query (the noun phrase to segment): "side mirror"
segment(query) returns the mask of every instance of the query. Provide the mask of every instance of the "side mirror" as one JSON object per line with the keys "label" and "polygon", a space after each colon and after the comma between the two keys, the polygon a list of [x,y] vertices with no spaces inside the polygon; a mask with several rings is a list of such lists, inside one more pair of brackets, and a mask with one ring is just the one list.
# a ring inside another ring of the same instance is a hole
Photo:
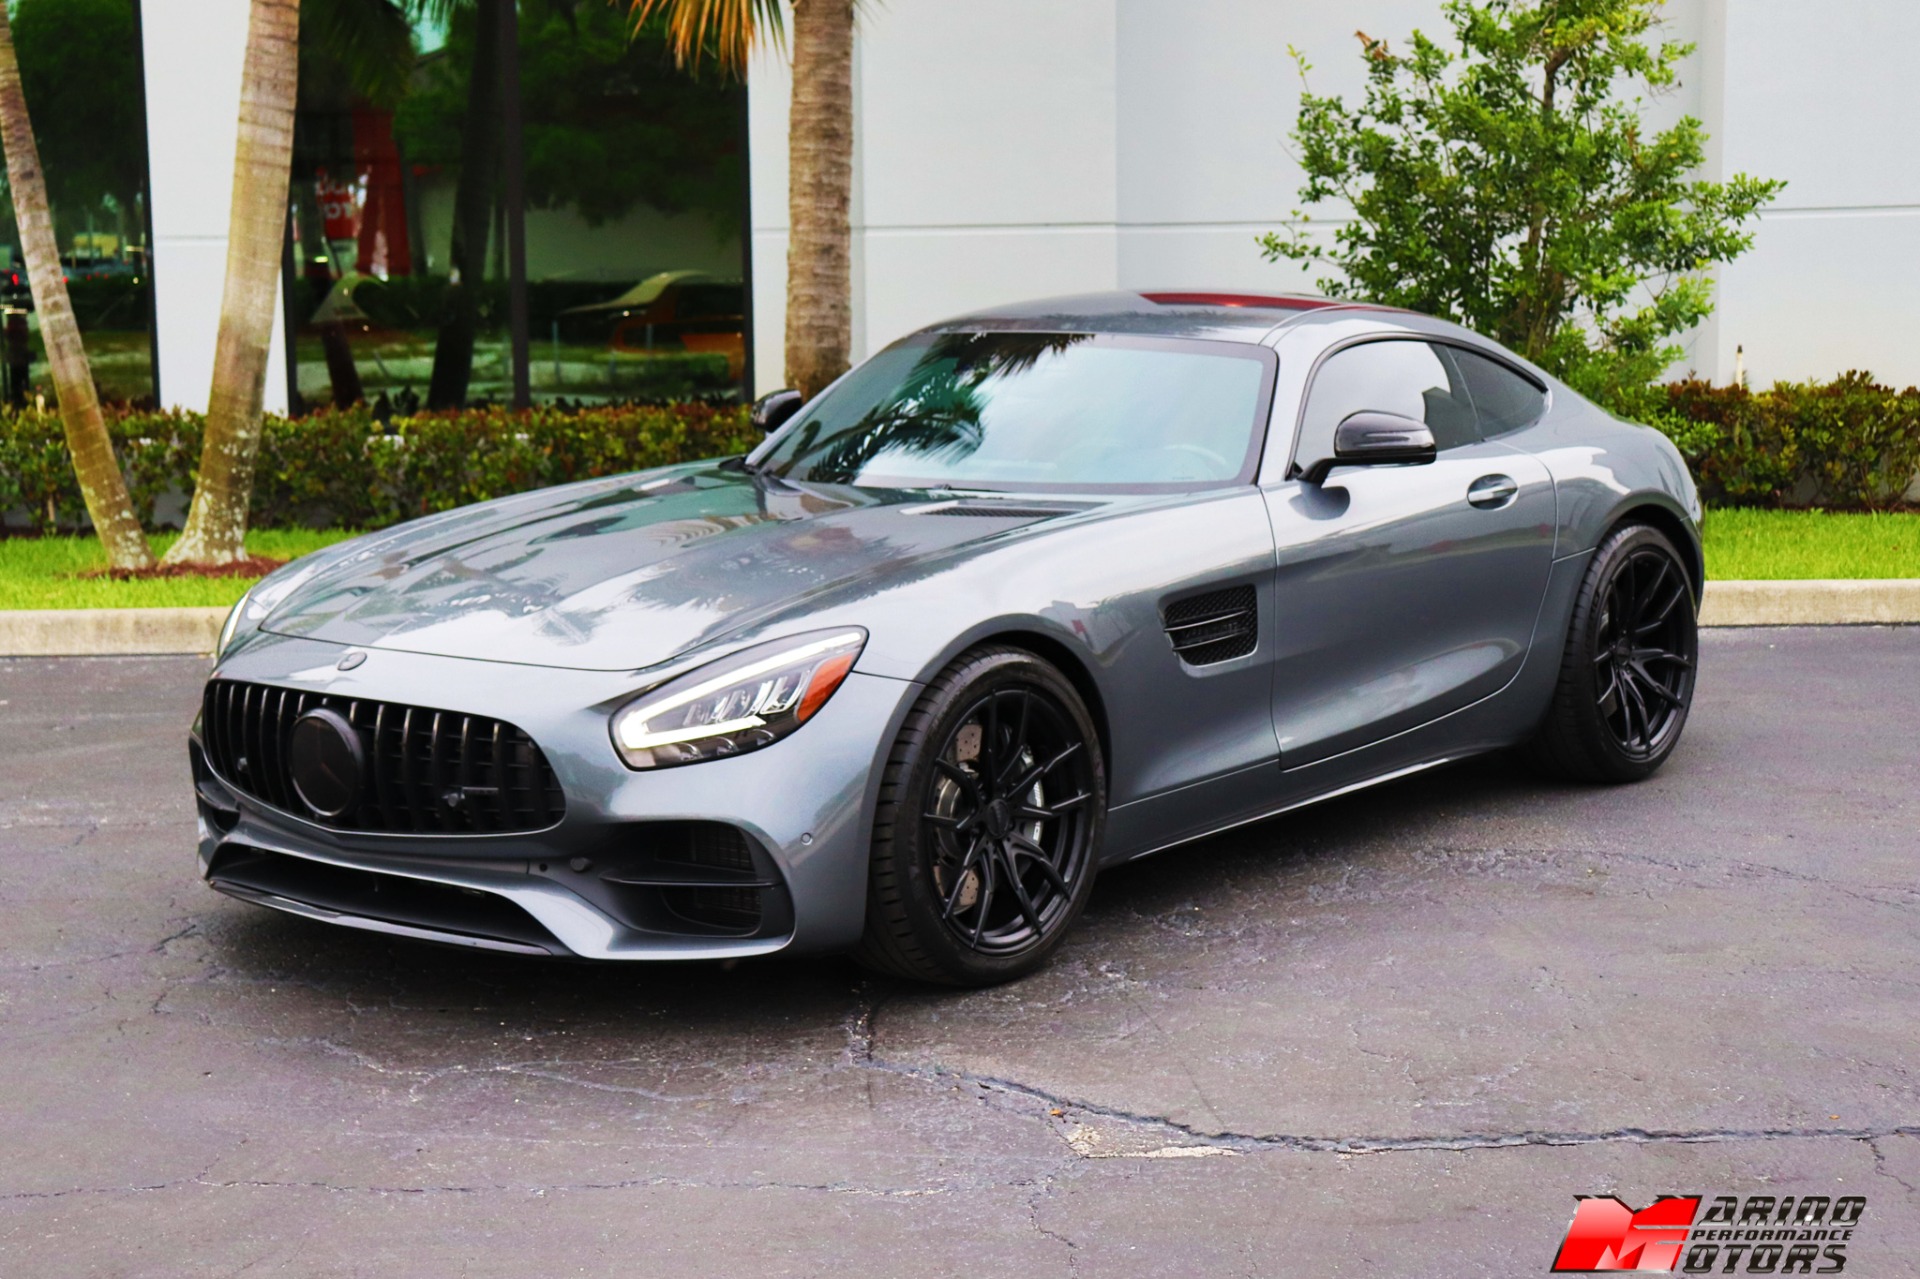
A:
{"label": "side mirror", "polygon": [[1425,423],[1392,413],[1363,411],[1351,415],[1339,423],[1335,432],[1333,458],[1319,459],[1301,477],[1306,483],[1321,485],[1335,466],[1352,465],[1425,464],[1435,462],[1438,448],[1432,431]]}
{"label": "side mirror", "polygon": [[771,433],[797,413],[804,403],[804,397],[795,389],[782,389],[771,392],[755,401],[751,407],[750,418],[751,424],[762,433]]}

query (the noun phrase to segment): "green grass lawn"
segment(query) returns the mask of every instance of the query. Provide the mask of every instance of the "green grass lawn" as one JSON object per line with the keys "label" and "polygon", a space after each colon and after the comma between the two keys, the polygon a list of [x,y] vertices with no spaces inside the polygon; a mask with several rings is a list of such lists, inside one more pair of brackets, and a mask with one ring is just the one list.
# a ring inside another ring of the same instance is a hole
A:
{"label": "green grass lawn", "polygon": [[[1710,579],[1920,578],[1920,513],[1859,514],[1735,509],[1710,510],[1704,528]],[[0,538],[0,609],[193,606],[227,606],[236,601],[254,578],[178,578],[125,582],[80,576],[105,564],[94,538]],[[281,559],[294,558],[353,535],[340,531],[276,530],[252,532],[247,543],[254,554]],[[156,553],[162,553],[174,538],[169,534],[153,538]]]}
{"label": "green grass lawn", "polygon": [[[105,567],[105,558],[96,538],[55,537],[51,538],[8,538],[0,541],[0,609],[214,606],[231,606],[257,578],[173,578],[127,581],[83,577],[84,572]],[[341,531],[271,530],[251,532],[246,542],[253,555],[290,560],[355,534]],[[163,534],[150,539],[157,556],[173,543],[174,534]]]}
{"label": "green grass lawn", "polygon": [[1839,513],[1717,508],[1708,511],[1703,530],[1709,580],[1755,579],[1920,578],[1920,513]]}

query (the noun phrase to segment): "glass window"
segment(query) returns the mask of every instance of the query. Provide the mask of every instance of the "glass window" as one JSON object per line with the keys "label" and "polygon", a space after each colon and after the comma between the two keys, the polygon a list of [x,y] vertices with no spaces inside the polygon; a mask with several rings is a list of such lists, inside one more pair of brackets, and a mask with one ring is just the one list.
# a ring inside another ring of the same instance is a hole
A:
{"label": "glass window", "polygon": [[1546,410],[1547,397],[1542,390],[1520,374],[1494,360],[1460,348],[1454,348],[1451,352],[1463,378],[1475,409],[1481,434],[1489,438],[1530,425]]}
{"label": "glass window", "polygon": [[[398,409],[507,402],[515,392],[508,243],[514,219],[525,219],[528,378],[533,399],[605,403],[727,398],[737,393],[744,367],[745,90],[708,69],[694,76],[675,67],[658,22],[633,35],[628,5],[474,2],[454,5],[359,5],[352,24],[304,22],[292,200],[296,266],[291,288],[299,402],[311,407],[364,400]],[[509,207],[502,125],[515,112],[523,133],[524,207]],[[518,46],[502,35],[510,21]]]}
{"label": "glass window", "polygon": [[[61,265],[101,399],[124,403],[150,400],[155,393],[152,357],[146,129],[135,0],[97,0],[81,5],[53,0],[18,0],[10,6],[14,47],[41,160]],[[7,310],[32,308],[28,274],[16,226],[11,191],[0,204],[0,302]],[[27,315],[31,364],[20,394],[42,393],[50,405],[54,397],[36,315]]]}
{"label": "glass window", "polygon": [[1356,412],[1367,411],[1391,413],[1428,424],[1441,451],[1478,441],[1473,409],[1460,376],[1444,348],[1416,340],[1385,340],[1342,349],[1323,363],[1313,378],[1303,417],[1294,461],[1302,469],[1333,455],[1334,432],[1339,423]]}
{"label": "glass window", "polygon": [[1035,333],[962,333],[915,338],[883,351],[810,407],[762,459],[773,473],[796,480],[878,486],[1016,489],[1177,489],[1249,479],[1257,457],[1273,365],[1271,352],[1253,345]]}

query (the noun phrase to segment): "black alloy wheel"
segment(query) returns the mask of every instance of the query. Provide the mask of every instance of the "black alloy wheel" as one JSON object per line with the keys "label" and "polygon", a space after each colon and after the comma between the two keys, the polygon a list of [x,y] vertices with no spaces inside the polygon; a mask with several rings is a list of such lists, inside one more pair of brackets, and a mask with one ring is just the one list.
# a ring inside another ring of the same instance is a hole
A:
{"label": "black alloy wheel", "polygon": [[1552,773],[1575,780],[1617,782],[1639,780],[1659,768],[1677,744],[1690,709],[1698,658],[1695,588],[1677,550],[1663,532],[1646,525],[1627,524],[1614,531],[1596,552],[1577,600],[1553,707],[1532,747],[1533,757]]}
{"label": "black alloy wheel", "polygon": [[910,716],[888,765],[876,827],[866,934],[857,957],[871,966],[909,978],[959,985],[982,985],[1022,975],[1045,961],[1083,905],[1092,886],[1105,807],[1104,766],[1094,726],[1076,690],[1055,668],[1022,650],[991,648],[967,654],[931,684]]}

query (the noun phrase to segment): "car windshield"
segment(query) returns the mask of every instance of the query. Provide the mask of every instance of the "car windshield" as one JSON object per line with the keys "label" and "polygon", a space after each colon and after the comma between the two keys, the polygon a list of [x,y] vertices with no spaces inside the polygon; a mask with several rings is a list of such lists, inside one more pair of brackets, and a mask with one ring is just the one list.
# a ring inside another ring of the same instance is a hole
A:
{"label": "car windshield", "polygon": [[1129,491],[1177,490],[1249,480],[1257,463],[1274,358],[1267,348],[1246,344],[1062,333],[958,332],[912,338],[881,352],[816,401],[757,460],[767,472],[790,480],[878,487],[944,487],[1006,490]]}

